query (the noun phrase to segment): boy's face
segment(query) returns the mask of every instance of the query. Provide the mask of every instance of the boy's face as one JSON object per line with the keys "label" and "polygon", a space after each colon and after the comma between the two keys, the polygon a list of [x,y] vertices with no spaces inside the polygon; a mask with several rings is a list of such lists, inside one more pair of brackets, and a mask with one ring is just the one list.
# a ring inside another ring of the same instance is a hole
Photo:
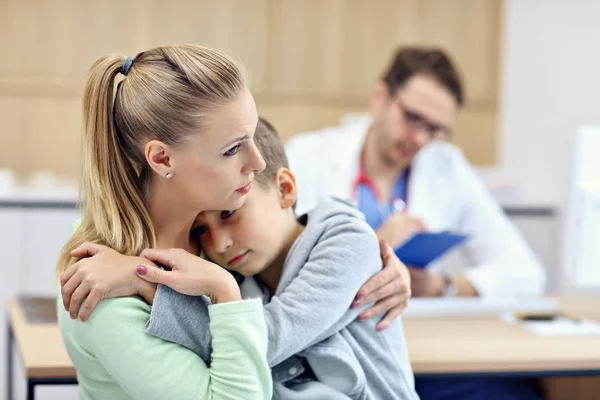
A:
{"label": "boy's face", "polygon": [[290,214],[288,209],[282,207],[281,196],[274,181],[267,189],[258,184],[253,186],[243,206],[235,211],[215,211],[203,212],[197,217],[195,225],[198,226],[199,239],[202,249],[211,260],[227,269],[236,271],[247,277],[261,272],[275,260],[286,244],[286,223],[289,223]]}

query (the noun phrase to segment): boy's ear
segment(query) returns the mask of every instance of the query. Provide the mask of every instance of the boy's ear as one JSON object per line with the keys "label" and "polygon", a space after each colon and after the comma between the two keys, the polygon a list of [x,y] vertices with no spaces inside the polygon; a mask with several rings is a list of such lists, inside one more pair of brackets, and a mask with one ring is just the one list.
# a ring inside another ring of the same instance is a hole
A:
{"label": "boy's ear", "polygon": [[286,209],[290,208],[295,204],[297,197],[296,184],[295,177],[289,169],[285,168],[280,168],[277,172],[275,176],[275,183],[277,187],[279,195],[280,203],[282,209]]}

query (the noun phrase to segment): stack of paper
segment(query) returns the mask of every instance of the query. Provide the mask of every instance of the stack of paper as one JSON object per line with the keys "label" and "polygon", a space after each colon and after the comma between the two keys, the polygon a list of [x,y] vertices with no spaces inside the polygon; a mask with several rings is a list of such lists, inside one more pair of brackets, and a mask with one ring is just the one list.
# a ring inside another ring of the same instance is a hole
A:
{"label": "stack of paper", "polygon": [[548,314],[557,313],[559,310],[558,302],[550,298],[526,298],[512,297],[482,298],[474,297],[472,298],[414,298],[410,300],[407,309],[402,313],[403,318],[453,318],[476,317],[493,317],[500,316],[508,312],[530,313],[537,314]]}

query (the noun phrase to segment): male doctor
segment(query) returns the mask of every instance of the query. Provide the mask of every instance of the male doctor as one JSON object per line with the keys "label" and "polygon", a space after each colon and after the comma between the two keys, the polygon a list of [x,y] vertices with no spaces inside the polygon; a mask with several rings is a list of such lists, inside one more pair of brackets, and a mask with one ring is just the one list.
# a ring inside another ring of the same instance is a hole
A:
{"label": "male doctor", "polygon": [[[294,136],[286,146],[291,169],[296,173],[298,192],[297,212],[302,213],[314,207],[318,198],[326,194],[354,200],[378,235],[395,248],[417,231],[450,231],[469,235],[469,239],[461,248],[463,264],[450,266],[441,262],[426,269],[408,267],[411,276],[413,296],[501,296],[542,294],[545,284],[545,272],[535,256],[486,189],[459,149],[443,140],[450,135],[452,125],[464,99],[461,81],[449,58],[442,51],[417,48],[405,48],[398,51],[382,79],[376,83],[370,97],[371,116],[336,127]],[[428,380],[417,382],[422,399],[496,399],[538,399],[534,388],[527,382],[496,379],[484,380]]]}

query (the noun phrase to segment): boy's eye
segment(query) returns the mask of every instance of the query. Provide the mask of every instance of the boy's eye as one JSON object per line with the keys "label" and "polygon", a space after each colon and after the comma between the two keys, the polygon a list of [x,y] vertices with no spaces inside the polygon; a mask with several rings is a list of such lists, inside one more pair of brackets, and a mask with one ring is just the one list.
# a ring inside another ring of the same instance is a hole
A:
{"label": "boy's eye", "polygon": [[208,229],[209,228],[205,225],[202,225],[197,227],[192,230],[192,234],[195,236],[198,236],[204,234]]}
{"label": "boy's eye", "polygon": [[234,214],[236,210],[226,210],[221,212],[221,219],[227,219],[229,218]]}
{"label": "boy's eye", "polygon": [[224,153],[224,156],[228,156],[227,157],[235,155],[238,151],[241,146],[241,144],[237,144],[231,148]]}

